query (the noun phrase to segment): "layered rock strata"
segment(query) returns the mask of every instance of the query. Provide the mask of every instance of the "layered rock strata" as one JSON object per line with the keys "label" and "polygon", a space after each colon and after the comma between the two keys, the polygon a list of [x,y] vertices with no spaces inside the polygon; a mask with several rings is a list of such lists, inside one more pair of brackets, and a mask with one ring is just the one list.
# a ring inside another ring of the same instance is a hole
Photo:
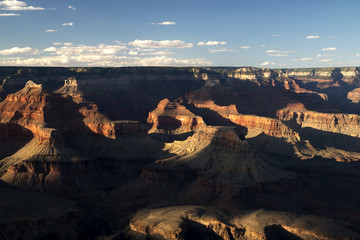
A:
{"label": "layered rock strata", "polygon": [[171,102],[167,99],[163,99],[165,100],[160,101],[156,109],[149,113],[147,121],[150,124],[152,124],[152,128],[151,132],[161,132],[163,131],[171,133],[181,133],[195,131],[204,127],[205,124],[201,116],[197,116],[188,110],[183,106],[179,103],[175,102]]}

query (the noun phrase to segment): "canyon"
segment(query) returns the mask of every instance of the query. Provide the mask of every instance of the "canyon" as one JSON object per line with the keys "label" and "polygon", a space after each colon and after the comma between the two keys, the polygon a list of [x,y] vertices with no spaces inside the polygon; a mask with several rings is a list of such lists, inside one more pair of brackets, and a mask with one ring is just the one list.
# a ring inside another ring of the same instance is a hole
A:
{"label": "canyon", "polygon": [[248,67],[151,67],[91,68],[0,67],[0,239],[123,239],[127,240],[154,239],[265,239],[360,239],[360,135],[360,67],[297,69],[275,69]]}

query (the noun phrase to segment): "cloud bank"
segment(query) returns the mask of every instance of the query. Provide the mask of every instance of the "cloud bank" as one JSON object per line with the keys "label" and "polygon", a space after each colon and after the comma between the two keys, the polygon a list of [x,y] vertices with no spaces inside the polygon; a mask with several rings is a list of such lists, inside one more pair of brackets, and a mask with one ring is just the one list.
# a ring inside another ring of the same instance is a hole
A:
{"label": "cloud bank", "polygon": [[10,0],[2,0],[4,1],[0,1],[0,10],[17,11],[42,10],[44,10],[44,8],[40,7],[28,6],[27,3],[23,2],[24,1]]}
{"label": "cloud bank", "polygon": [[[161,41],[147,40],[135,40],[127,45],[119,42],[119,44],[78,45],[70,42],[55,42],[52,46],[39,50],[28,47],[24,48],[14,48],[1,50],[0,54],[4,55],[23,54],[38,53],[38,56],[29,58],[24,56],[7,58],[0,58],[0,65],[7,66],[17,66],[21,65],[36,66],[109,66],[200,66],[207,66],[212,65],[212,62],[204,58],[178,58],[174,56],[168,56],[176,54],[166,50],[166,48],[181,48],[192,47],[192,45],[179,40],[165,40]],[[165,50],[155,51],[164,47]]]}
{"label": "cloud bank", "polygon": [[183,41],[179,40],[164,40],[160,41],[150,40],[139,40],[137,39],[129,43],[129,45],[136,47],[147,48],[189,48],[193,47],[193,44],[191,43],[187,43]]}
{"label": "cloud bank", "polygon": [[24,54],[33,54],[37,53],[37,50],[29,47],[19,48],[21,47],[15,47],[8,49],[0,50],[0,55],[7,55]]}
{"label": "cloud bank", "polygon": [[20,16],[20,14],[12,13],[0,13],[0,17],[16,16]]}

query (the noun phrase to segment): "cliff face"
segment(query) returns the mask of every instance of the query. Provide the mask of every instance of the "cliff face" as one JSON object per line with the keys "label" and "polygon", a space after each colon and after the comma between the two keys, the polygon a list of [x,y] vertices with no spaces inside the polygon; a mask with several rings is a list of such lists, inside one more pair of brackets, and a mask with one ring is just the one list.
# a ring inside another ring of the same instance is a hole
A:
{"label": "cliff face", "polygon": [[289,121],[294,121],[298,124],[303,128],[308,127],[328,132],[339,133],[350,136],[356,137],[360,137],[360,116],[353,114],[337,114],[321,113],[310,111],[295,112],[289,111],[279,111],[278,114],[280,120]]}
{"label": "cliff face", "polygon": [[8,95],[4,101],[0,103],[0,118],[2,123],[11,122],[17,123],[22,126],[27,128],[36,133],[36,127],[44,125],[44,107],[46,103],[46,98],[48,94],[44,92],[42,86],[34,83],[32,81],[28,81],[23,89],[16,93]]}
{"label": "cliff face", "polygon": [[181,133],[195,131],[206,126],[201,116],[197,116],[188,110],[183,106],[179,103],[175,102],[171,102],[167,99],[163,99],[165,100],[160,101],[156,109],[149,113],[147,121],[148,123],[153,125],[151,132],[162,132],[162,131],[174,133]]}
{"label": "cliff face", "polygon": [[359,103],[360,101],[360,88],[356,88],[356,89],[351,90],[353,91],[348,92],[347,97],[347,99],[354,103]]}
{"label": "cliff face", "polygon": [[[44,92],[42,85],[33,83],[32,81],[28,81],[23,89],[13,94],[8,95],[4,101],[0,103],[0,121],[4,123],[10,122],[18,124],[32,131],[35,136],[41,135],[41,128],[46,124],[49,126],[59,127],[64,129],[71,128],[74,132],[81,124],[81,120],[93,132],[113,139],[115,136],[114,126],[108,118],[103,115],[98,113],[98,107],[94,104],[87,104],[77,105],[81,102],[76,103],[70,100],[73,93],[70,88],[68,94],[64,89],[68,85],[67,81],[62,89],[61,97],[56,94]],[[72,126],[63,126],[68,123],[72,123]],[[68,112],[69,116],[65,116]],[[79,115],[81,114],[83,119]]]}
{"label": "cliff face", "polygon": [[258,116],[252,115],[246,115],[238,113],[236,105],[233,104],[228,106],[220,106],[216,104],[211,100],[204,100],[207,99],[211,99],[211,93],[205,97],[201,94],[199,95],[195,92],[187,97],[188,103],[191,104],[197,108],[204,109],[208,109],[216,113],[222,117],[229,120],[233,123],[247,128],[248,134],[249,136],[253,136],[255,134],[265,133],[266,135],[278,137],[290,137],[299,138],[296,133],[289,128],[280,121],[276,119]]}

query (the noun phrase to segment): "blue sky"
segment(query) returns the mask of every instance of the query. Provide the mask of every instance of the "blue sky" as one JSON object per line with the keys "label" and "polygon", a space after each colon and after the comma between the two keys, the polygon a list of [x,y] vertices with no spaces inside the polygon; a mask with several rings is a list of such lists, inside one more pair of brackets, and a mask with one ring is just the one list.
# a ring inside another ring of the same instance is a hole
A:
{"label": "blue sky", "polygon": [[247,66],[278,68],[347,66],[360,66],[360,31],[358,31],[360,20],[360,1],[356,0],[335,1],[331,0],[206,0],[153,0],[106,0],[100,1],[78,0],[26,0],[22,1],[12,0],[0,0],[0,65],[39,66]]}

